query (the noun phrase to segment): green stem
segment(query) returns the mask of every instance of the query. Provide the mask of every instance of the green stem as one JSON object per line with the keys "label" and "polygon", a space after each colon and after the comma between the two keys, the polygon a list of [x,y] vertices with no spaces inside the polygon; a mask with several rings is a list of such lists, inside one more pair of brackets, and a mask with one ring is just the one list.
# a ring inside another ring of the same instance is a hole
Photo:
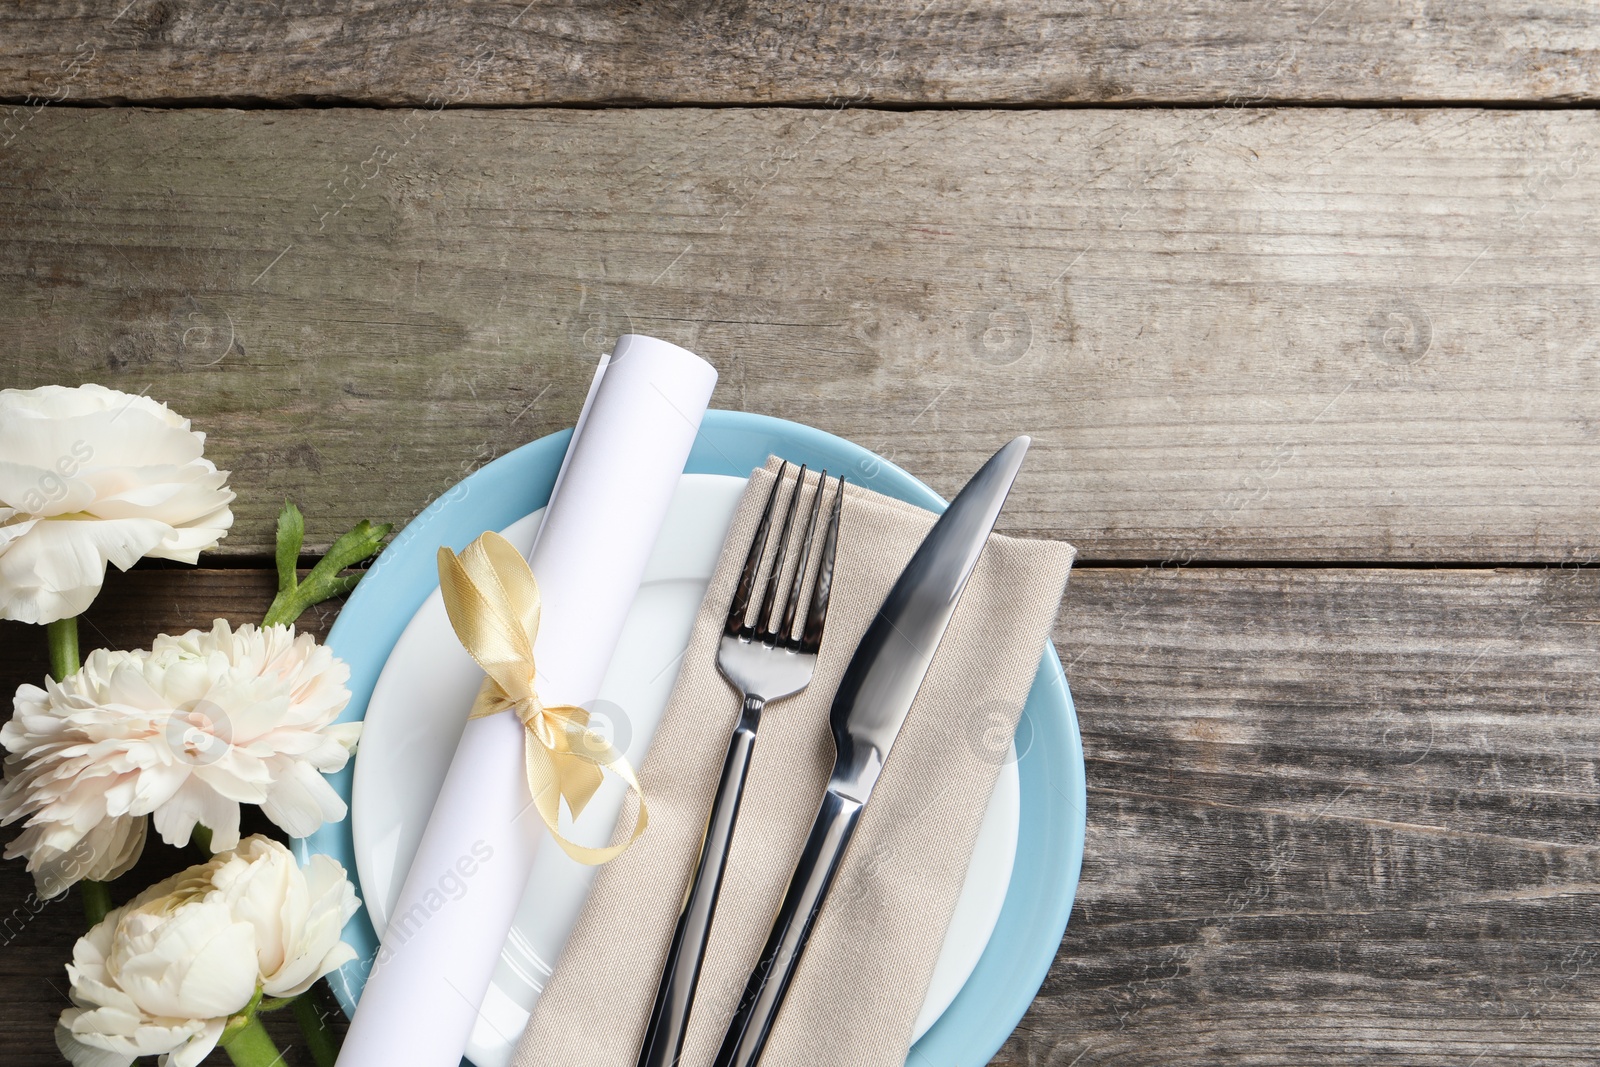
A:
{"label": "green stem", "polygon": [[211,829],[203,825],[197,823],[191,832],[191,841],[203,854],[208,859],[215,854],[212,847],[213,837]]}
{"label": "green stem", "polygon": [[292,1006],[295,1017],[305,1037],[317,1067],[333,1067],[338,1056],[339,1046],[324,1017],[314,1000],[315,985],[294,1000]]}
{"label": "green stem", "polygon": [[73,616],[46,624],[51,676],[58,682],[77,672],[81,664],[79,649],[77,617]]}
{"label": "green stem", "polygon": [[85,914],[89,927],[93,927],[103,920],[112,908],[109,883],[86,879],[79,883],[81,891]]}
{"label": "green stem", "polygon": [[236,1067],[276,1067],[282,1063],[281,1054],[255,1014],[251,1013],[244,1016],[235,1017],[224,1030],[220,1043]]}

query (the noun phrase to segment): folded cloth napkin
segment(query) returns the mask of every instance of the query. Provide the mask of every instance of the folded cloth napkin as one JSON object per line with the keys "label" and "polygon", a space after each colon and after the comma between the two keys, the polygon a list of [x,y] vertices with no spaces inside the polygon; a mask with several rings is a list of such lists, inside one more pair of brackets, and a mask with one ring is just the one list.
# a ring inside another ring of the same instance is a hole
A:
{"label": "folded cloth napkin", "polygon": [[[860,821],[763,1054],[763,1067],[901,1067],[964,878],[975,837],[1049,634],[1076,550],[1066,543],[991,535]],[[516,1051],[513,1067],[634,1067],[679,910],[694,869],[725,752],[742,700],[715,668],[716,649],[735,584],[779,464],[753,472],[703,602],[673,691],[640,773],[650,805],[650,828],[626,853],[603,869]],[[834,756],[828,712],[843,671],[884,597],[935,520],[929,512],[849,484],[843,508],[830,610],[815,674],[803,693],[770,705],[763,714],[684,1048],[681,1067],[709,1066],[765,939],[828,780]],[[806,515],[817,480],[808,474],[799,515]]]}

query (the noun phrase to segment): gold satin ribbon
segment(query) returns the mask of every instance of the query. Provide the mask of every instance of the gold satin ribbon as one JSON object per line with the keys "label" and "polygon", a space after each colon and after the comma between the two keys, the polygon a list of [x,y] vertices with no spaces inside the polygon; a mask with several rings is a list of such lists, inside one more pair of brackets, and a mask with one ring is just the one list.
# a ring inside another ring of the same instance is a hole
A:
{"label": "gold satin ribbon", "polygon": [[[588,726],[589,712],[572,705],[544,705],[536,692],[533,649],[540,622],[541,598],[538,584],[522,554],[500,535],[486,531],[458,556],[445,546],[437,554],[442,596],[452,625],[461,642],[487,675],[471,708],[472,720],[512,710],[527,730],[524,740],[526,777],[531,796],[553,837],[569,856],[584,864],[599,865],[617,857],[646,830],[648,816],[641,785],[627,760]],[[601,848],[582,846],[565,838],[558,830],[560,801],[564,798],[573,819],[577,818],[603,781],[603,767],[615,771],[639,797],[639,812],[630,838],[622,844]]]}

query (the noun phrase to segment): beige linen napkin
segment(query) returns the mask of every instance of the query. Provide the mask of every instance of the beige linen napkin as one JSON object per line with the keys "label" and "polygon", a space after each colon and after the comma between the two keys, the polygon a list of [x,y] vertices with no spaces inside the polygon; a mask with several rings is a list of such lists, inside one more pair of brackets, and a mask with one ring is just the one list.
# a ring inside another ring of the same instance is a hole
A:
{"label": "beige linen napkin", "polygon": [[[763,1067],[900,1067],[965,875],[978,827],[1049,633],[1075,552],[1067,543],[991,536],[867,805],[762,1057]],[[715,652],[735,582],[778,467],[775,459],[751,477],[694,627],[681,671],[640,773],[651,812],[647,833],[603,870],[515,1053],[514,1067],[634,1067],[674,926],[694,867],[741,696],[716,671]],[[844,668],[889,589],[935,519],[930,513],[851,484],[846,486],[830,610],[815,675],[803,693],[768,706],[762,719],[681,1062],[682,1067],[710,1065],[773,919],[828,780],[834,755],[828,712]],[[799,515],[805,515],[817,480],[809,473]],[[823,515],[838,484],[830,478]]]}

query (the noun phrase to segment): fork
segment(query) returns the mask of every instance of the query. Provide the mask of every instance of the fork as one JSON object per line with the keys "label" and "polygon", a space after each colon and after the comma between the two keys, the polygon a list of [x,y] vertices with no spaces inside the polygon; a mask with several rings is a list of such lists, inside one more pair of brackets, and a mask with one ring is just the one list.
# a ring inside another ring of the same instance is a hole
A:
{"label": "fork", "polygon": [[806,466],[802,463],[784,515],[773,562],[753,625],[745,623],[788,462],[783,463],[774,482],[739,578],[718,650],[717,665],[723,675],[743,696],[742,710],[728,747],[695,874],[674,933],[639,1056],[638,1067],[674,1067],[680,1055],[762,711],[767,704],[800,692],[812,678],[826,620],[845,482],[839,479],[823,541],[810,603],[799,638],[793,636],[800,596],[813,548],[828,472],[822,471],[799,547],[800,555],[781,608],[778,599],[792,528],[806,479]]}

